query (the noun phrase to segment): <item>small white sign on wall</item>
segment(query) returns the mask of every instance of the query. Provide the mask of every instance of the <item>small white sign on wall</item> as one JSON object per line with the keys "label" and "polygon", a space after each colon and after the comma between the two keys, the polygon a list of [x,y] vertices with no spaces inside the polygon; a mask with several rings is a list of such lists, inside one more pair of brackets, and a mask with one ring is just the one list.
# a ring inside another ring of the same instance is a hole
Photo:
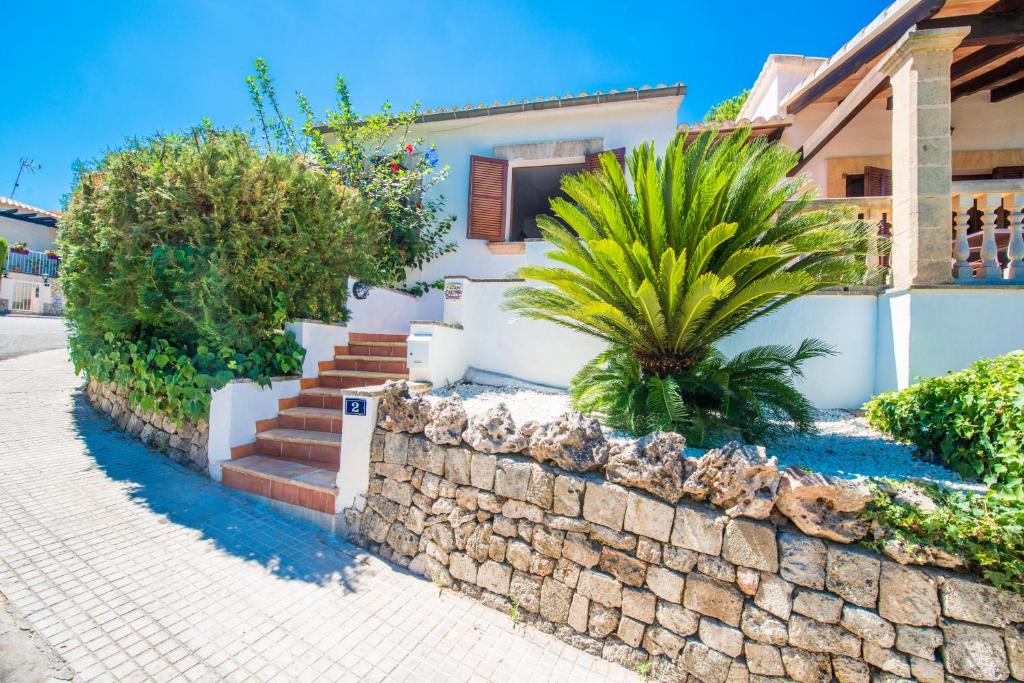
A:
{"label": "small white sign on wall", "polygon": [[444,288],[444,294],[445,300],[454,301],[461,300],[463,292],[463,282],[453,281],[451,282],[446,282]]}

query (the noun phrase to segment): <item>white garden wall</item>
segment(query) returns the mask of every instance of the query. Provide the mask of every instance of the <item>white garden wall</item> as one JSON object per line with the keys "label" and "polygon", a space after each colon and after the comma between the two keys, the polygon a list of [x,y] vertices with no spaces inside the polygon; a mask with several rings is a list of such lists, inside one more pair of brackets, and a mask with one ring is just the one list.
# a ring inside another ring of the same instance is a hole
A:
{"label": "white garden wall", "polygon": [[[979,358],[999,355],[1024,346],[1024,286],[926,288],[880,293],[871,288],[824,292],[795,301],[722,341],[719,348],[728,356],[762,344],[798,345],[804,338],[819,338],[837,351],[835,356],[808,361],[798,386],[818,408],[857,408],[877,393],[907,386],[918,379],[962,369]],[[445,304],[444,323],[413,323],[410,339],[411,378],[443,385],[459,380],[469,367],[555,387],[566,387],[574,374],[604,347],[598,340],[550,323],[524,319],[501,309],[507,289],[524,284],[515,280],[479,280],[456,276],[445,281],[455,286]]]}

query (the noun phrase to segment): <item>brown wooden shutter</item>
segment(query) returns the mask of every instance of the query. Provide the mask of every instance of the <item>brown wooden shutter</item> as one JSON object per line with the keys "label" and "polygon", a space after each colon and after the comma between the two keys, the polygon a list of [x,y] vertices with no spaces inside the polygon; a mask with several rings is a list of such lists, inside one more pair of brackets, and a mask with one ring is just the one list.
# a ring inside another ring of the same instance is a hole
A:
{"label": "brown wooden shutter", "polygon": [[508,166],[508,160],[474,156],[470,156],[470,178],[468,232],[467,236],[472,239],[480,239],[495,242],[505,241],[505,224]]}
{"label": "brown wooden shutter", "polygon": [[865,167],[864,178],[864,196],[890,196],[892,193],[892,185],[891,170],[869,166]]}
{"label": "brown wooden shutter", "polygon": [[592,172],[600,170],[600,165],[599,156],[604,153],[610,151],[615,155],[620,164],[623,169],[625,168],[625,148],[621,147],[602,151],[586,155],[585,160],[585,171]]}
{"label": "brown wooden shutter", "polygon": [[995,167],[992,174],[993,179],[1017,179],[1024,178],[1024,166],[1007,166],[1003,167]]}

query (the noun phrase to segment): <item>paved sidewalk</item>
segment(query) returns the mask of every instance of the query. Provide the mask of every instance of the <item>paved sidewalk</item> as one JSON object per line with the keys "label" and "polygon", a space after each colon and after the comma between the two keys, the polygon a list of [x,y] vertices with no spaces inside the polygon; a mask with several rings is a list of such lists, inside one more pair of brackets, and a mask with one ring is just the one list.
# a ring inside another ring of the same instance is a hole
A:
{"label": "paved sidewalk", "polygon": [[581,652],[538,631],[514,627],[509,617],[398,570],[306,524],[279,515],[169,461],[121,435],[84,403],[64,351],[49,351],[0,362],[0,589],[84,681],[184,680],[279,681],[635,681],[633,673]]}

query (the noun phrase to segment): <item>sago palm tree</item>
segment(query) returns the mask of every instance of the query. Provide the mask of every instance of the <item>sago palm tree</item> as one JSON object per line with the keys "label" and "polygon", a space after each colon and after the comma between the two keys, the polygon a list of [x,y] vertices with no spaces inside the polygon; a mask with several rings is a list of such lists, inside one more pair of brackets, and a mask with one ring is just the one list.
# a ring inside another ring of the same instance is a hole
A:
{"label": "sago palm tree", "polygon": [[[596,384],[608,383],[607,370],[616,372],[617,384],[630,384],[648,395],[631,410],[641,421],[652,391],[682,396],[672,412],[692,417],[695,405],[684,384],[716,382],[722,403],[731,400],[727,377],[743,376],[748,386],[765,373],[726,372],[732,365],[713,350],[715,343],[792,300],[828,286],[864,282],[867,227],[847,209],[806,210],[811,195],[803,190],[805,180],[787,177],[799,158],[792,151],[741,130],[719,139],[709,129],[688,144],[684,132],[677,135],[660,158],[649,142],[634,149],[627,160],[633,188],[612,154],[601,156],[601,171],[564,177],[561,186],[568,198],[551,200],[552,216],[539,216],[540,230],[553,247],[548,256],[565,267],[534,265],[521,269],[520,276],[541,283],[511,289],[504,306],[527,317],[553,322],[609,342],[609,354],[628,354],[629,358],[600,357],[573,383],[578,402],[597,410],[608,402],[589,404],[579,397]],[[809,421],[810,407],[793,399],[791,378],[787,387],[777,384],[779,368],[788,368],[788,379],[804,360],[829,351],[814,340],[798,349],[753,350],[739,360],[746,365],[772,360],[771,390],[747,394],[746,402],[762,418],[791,417],[802,427]],[[647,429],[688,424],[685,419],[647,421]],[[729,406],[722,404],[716,413],[731,424]],[[635,361],[635,379],[626,381],[624,368]],[[786,410],[786,404],[797,406],[797,416]],[[659,381],[670,380],[669,391]],[[639,422],[631,430],[645,431]]]}

